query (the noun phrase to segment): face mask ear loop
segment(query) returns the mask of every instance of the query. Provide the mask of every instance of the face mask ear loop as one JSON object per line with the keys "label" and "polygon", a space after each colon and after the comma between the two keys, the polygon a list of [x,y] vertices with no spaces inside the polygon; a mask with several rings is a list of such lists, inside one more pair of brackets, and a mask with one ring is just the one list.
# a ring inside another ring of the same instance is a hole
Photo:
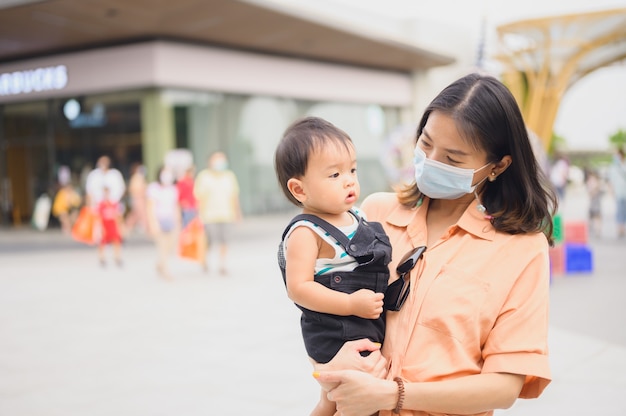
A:
{"label": "face mask ear loop", "polygon": [[492,216],[487,213],[487,209],[486,208],[482,203],[475,189],[474,191],[474,195],[478,203],[476,207],[477,211],[483,214],[485,219],[490,220],[493,218]]}
{"label": "face mask ear loop", "polygon": [[[487,209],[486,208],[482,203],[482,202],[479,197],[476,190],[481,183],[486,180],[489,176],[488,176],[475,185],[474,188],[473,192],[475,197],[478,202],[477,206],[476,207],[478,211],[479,212],[484,215],[485,220],[486,219],[491,220],[493,217],[487,213]],[[490,164],[491,163],[487,163],[487,164],[480,168],[475,171],[476,172],[480,171],[481,170]],[[494,180],[490,180],[491,183]],[[491,174],[494,175],[493,171]]]}

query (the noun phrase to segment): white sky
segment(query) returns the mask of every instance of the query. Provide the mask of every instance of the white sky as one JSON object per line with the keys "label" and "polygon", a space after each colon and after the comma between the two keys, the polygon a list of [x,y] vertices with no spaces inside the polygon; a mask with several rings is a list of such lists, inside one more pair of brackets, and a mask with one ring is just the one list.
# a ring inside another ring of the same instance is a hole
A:
{"label": "white sky", "polygon": [[[498,25],[514,21],[547,16],[626,7],[626,0],[433,0],[318,0],[311,2],[304,0],[296,0],[304,6],[316,8],[325,12],[333,11],[342,19],[364,22],[363,17],[351,12],[360,10],[392,21],[399,19],[416,19],[427,20],[460,26],[479,32],[482,19],[486,16],[488,29],[487,40],[495,38],[491,31]],[[599,70],[587,76],[565,94],[554,127],[555,132],[566,139],[570,149],[608,149],[608,137],[620,128],[626,130],[626,62]],[[271,0],[280,3],[294,3],[294,0]]]}

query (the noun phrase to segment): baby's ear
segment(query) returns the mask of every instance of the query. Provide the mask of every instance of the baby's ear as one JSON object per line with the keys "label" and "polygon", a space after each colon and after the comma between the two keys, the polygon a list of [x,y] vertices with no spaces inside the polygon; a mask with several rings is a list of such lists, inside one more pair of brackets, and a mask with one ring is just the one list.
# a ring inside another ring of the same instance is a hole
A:
{"label": "baby's ear", "polygon": [[292,195],[302,204],[306,199],[306,195],[304,189],[300,180],[295,178],[292,178],[287,181],[287,186]]}

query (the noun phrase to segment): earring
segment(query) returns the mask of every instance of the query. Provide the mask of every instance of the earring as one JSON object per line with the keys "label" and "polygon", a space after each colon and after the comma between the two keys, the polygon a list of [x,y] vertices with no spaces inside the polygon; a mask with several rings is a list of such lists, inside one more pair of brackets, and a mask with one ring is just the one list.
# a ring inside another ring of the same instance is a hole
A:
{"label": "earring", "polygon": [[495,181],[496,177],[496,173],[492,171],[491,174],[490,178],[489,176],[489,181],[491,182]]}

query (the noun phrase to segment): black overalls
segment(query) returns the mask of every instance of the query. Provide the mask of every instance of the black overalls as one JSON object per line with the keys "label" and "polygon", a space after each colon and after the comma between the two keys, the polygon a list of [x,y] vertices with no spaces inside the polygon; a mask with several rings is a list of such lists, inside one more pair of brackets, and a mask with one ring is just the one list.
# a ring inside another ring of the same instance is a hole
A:
{"label": "black overalls", "polygon": [[[356,259],[359,264],[353,271],[333,271],[314,277],[315,281],[329,288],[345,293],[351,293],[364,288],[377,292],[384,293],[388,285],[389,275],[388,265],[391,260],[391,247],[390,242],[380,223],[367,221],[350,211],[359,222],[356,232],[351,239],[338,229],[319,217],[313,215],[303,214],[294,217],[283,233],[282,241],[296,221],[306,220],[318,225],[340,243],[348,254]],[[355,316],[340,316],[312,311],[296,304],[302,311],[301,326],[305,347],[308,355],[318,363],[325,363],[331,360],[346,341],[368,338],[374,342],[383,343],[385,327],[385,317],[384,312],[376,319],[366,319]],[[278,254],[278,259],[285,284],[285,259],[283,251],[283,242],[281,241]]]}

